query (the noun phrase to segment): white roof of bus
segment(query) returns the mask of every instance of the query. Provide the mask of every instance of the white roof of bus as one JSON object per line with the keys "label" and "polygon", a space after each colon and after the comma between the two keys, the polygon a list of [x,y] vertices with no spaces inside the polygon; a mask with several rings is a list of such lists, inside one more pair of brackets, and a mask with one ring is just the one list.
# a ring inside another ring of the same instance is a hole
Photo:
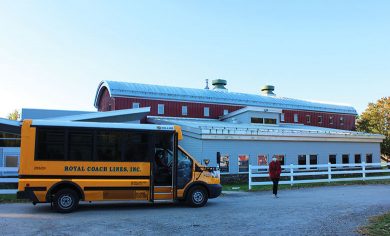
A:
{"label": "white roof of bus", "polygon": [[84,122],[66,121],[44,120],[33,120],[32,122],[32,126],[37,126],[56,127],[54,126],[61,127],[69,127],[92,128],[98,128],[121,129],[127,129],[148,130],[164,130],[173,131],[175,130],[174,125],[166,125],[144,124],[121,123],[93,122]]}

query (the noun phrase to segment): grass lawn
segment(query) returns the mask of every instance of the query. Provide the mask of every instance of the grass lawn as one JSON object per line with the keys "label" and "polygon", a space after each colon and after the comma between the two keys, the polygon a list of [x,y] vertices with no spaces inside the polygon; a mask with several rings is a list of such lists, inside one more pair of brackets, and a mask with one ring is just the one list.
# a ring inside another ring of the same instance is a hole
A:
{"label": "grass lawn", "polygon": [[[386,184],[390,185],[390,180],[369,180],[367,181],[349,181],[343,182],[321,183],[317,183],[299,184],[295,184],[292,186],[287,184],[279,185],[279,190],[288,189],[292,189],[309,188],[314,187],[333,186],[354,185],[380,184]],[[246,183],[241,183],[239,184],[223,184],[223,191],[249,191],[248,189],[248,184]],[[271,191],[272,189],[272,185],[267,185],[265,186],[252,186],[252,188],[250,191]]]}
{"label": "grass lawn", "polygon": [[17,199],[16,196],[16,194],[0,194],[0,204],[3,203],[8,203],[25,202],[30,202],[27,200]]}
{"label": "grass lawn", "polygon": [[390,212],[389,212],[383,215],[377,216],[376,216],[370,219],[368,225],[363,227],[358,230],[359,233],[363,235],[367,235],[371,236],[382,235],[380,236],[390,235]]}

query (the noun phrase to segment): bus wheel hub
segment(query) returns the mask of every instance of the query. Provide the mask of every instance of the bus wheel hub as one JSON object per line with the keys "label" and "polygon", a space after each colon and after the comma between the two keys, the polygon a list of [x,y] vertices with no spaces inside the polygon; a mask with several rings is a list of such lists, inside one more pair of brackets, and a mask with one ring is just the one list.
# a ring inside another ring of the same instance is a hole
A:
{"label": "bus wheel hub", "polygon": [[195,202],[199,203],[202,202],[204,197],[203,196],[202,192],[198,192],[200,191],[196,192],[193,194],[193,198]]}
{"label": "bus wheel hub", "polygon": [[60,199],[60,203],[63,208],[70,208],[68,207],[72,206],[73,201],[71,197],[67,195],[63,196]]}

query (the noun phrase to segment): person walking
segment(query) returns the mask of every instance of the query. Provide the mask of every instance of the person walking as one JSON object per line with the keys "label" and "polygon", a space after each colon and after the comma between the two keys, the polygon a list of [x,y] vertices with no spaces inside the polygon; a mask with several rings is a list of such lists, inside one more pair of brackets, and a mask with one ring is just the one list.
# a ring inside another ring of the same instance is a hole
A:
{"label": "person walking", "polygon": [[280,163],[274,155],[269,165],[269,176],[273,183],[273,194],[275,198],[278,198],[277,193],[278,187],[278,183],[280,178],[281,170],[281,165]]}

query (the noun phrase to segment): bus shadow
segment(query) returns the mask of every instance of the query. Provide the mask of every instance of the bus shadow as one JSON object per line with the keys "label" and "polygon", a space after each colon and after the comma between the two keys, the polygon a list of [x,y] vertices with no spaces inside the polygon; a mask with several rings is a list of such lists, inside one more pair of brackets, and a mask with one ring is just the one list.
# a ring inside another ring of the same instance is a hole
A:
{"label": "bus shadow", "polygon": [[[82,202],[79,206],[75,213],[80,212],[104,211],[121,211],[144,210],[152,210],[159,209],[163,210],[165,209],[169,210],[174,209],[202,209],[200,208],[193,208],[189,206],[184,203],[145,203],[123,202],[94,202],[90,203],[86,202]],[[34,207],[34,213],[47,213],[51,212],[55,213],[54,209],[48,203],[43,205]],[[205,207],[212,207],[219,204],[216,202],[208,202]]]}

